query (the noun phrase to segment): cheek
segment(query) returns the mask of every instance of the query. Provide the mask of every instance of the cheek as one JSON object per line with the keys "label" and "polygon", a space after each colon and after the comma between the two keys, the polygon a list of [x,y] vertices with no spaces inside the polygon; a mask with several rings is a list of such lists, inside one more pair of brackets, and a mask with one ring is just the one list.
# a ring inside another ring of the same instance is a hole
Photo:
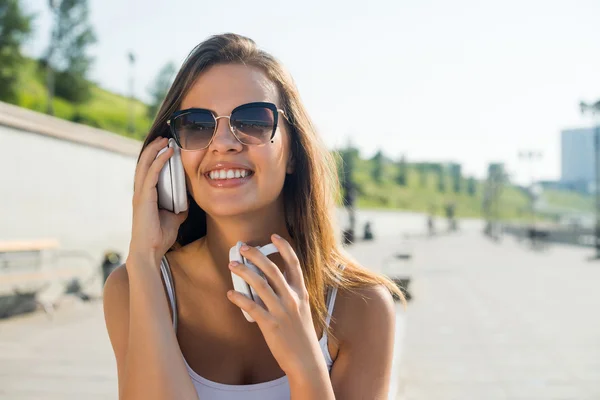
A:
{"label": "cheek", "polygon": [[182,152],[181,157],[183,166],[186,176],[186,183],[188,186],[188,190],[190,190],[189,186],[194,184],[197,180],[197,176],[200,164],[206,152],[206,151],[192,151],[188,152]]}
{"label": "cheek", "polygon": [[285,175],[287,163],[287,152],[282,144],[283,143],[270,144],[271,148],[263,148],[260,154],[256,154],[256,159],[261,160],[261,169],[264,176],[274,177],[276,176]]}

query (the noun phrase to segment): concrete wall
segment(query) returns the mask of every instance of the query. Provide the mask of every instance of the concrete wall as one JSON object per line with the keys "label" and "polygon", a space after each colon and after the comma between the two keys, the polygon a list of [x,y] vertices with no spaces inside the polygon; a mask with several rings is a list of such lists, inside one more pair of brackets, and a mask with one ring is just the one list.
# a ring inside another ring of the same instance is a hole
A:
{"label": "concrete wall", "polygon": [[[16,240],[50,238],[58,239],[62,250],[82,250],[90,254],[97,267],[100,263],[105,251],[111,249],[121,252],[125,256],[128,248],[131,223],[131,202],[135,166],[141,143],[107,132],[15,107],[4,103],[0,103],[0,148],[4,151],[0,161],[1,180],[0,205],[0,240]],[[83,259],[64,259],[61,263],[84,265],[91,264]]]}

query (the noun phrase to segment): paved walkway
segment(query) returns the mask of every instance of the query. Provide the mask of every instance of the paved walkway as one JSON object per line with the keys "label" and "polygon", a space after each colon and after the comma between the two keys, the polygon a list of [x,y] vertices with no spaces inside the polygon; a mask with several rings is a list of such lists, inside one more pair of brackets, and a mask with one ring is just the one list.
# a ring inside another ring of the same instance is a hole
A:
{"label": "paved walkway", "polygon": [[[398,400],[493,399],[564,399],[583,400],[600,399],[600,319],[597,314],[600,303],[600,262],[585,262],[589,250],[555,246],[542,253],[534,253],[522,247],[510,238],[499,244],[486,241],[470,223],[467,231],[455,235],[407,240],[398,235],[352,246],[348,250],[367,266],[394,275],[412,275],[410,288],[414,298],[405,313],[400,312],[397,351],[400,361],[394,372]],[[0,321],[0,399],[116,399],[116,375],[112,351],[106,335],[100,303],[85,304],[74,302],[59,309],[52,320],[40,313]],[[399,260],[393,257],[395,252],[413,253],[412,260]]]}
{"label": "paved walkway", "polygon": [[541,253],[528,250],[509,237],[499,244],[488,241],[474,231],[460,235],[416,242],[411,288],[414,296],[407,313],[407,328],[400,375],[401,399],[410,400],[480,399],[543,400],[559,399],[590,400],[600,398],[600,263],[586,261],[592,250],[555,246]]}
{"label": "paved walkway", "polygon": [[21,400],[76,400],[117,399],[116,372],[113,355],[104,324],[101,302],[83,304],[73,301],[57,310],[52,320],[48,319],[43,313],[11,318],[0,322],[0,399]]}

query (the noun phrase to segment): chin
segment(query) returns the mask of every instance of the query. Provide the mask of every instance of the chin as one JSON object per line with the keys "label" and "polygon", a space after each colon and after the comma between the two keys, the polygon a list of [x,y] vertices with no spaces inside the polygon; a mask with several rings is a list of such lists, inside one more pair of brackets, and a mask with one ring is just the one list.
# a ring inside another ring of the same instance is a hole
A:
{"label": "chin", "polygon": [[213,218],[220,218],[240,216],[258,211],[264,207],[254,202],[242,201],[239,200],[235,201],[221,201],[210,204],[205,204],[200,208],[204,209],[207,214]]}

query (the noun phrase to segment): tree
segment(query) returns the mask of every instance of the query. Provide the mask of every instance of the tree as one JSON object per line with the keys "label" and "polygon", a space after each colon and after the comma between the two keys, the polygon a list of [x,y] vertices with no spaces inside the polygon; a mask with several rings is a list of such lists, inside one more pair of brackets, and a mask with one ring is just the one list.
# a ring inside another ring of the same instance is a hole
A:
{"label": "tree", "polygon": [[18,0],[0,0],[0,100],[16,103],[17,99],[17,88],[19,68],[23,61],[23,57],[20,50],[22,45],[29,36],[31,32],[31,23],[33,19],[33,15],[27,15],[20,5]]}
{"label": "tree", "polygon": [[446,180],[444,168],[442,164],[436,164],[435,168],[438,176],[438,191],[443,194],[446,190],[446,185],[445,178]]}
{"label": "tree", "polygon": [[148,92],[152,99],[150,104],[147,110],[149,118],[154,119],[173,81],[176,71],[176,67],[173,62],[169,62],[163,66],[156,77],[152,85],[149,87]]}
{"label": "tree", "polygon": [[418,163],[416,166],[417,169],[419,174],[419,178],[420,186],[422,187],[426,187],[427,185],[427,180],[428,168],[427,164],[423,163]]}
{"label": "tree", "polygon": [[358,149],[354,148],[349,144],[346,148],[340,151],[341,161],[342,161],[341,170],[341,178],[340,180],[342,185],[344,198],[344,206],[353,206],[355,199],[356,184],[354,177],[354,171],[356,166],[356,162],[359,157]]}
{"label": "tree", "polygon": [[383,154],[381,150],[379,150],[372,159],[373,165],[372,174],[371,172],[372,177],[376,182],[381,183],[383,179],[384,162],[384,158]]}
{"label": "tree", "polygon": [[452,163],[450,167],[451,169],[451,173],[453,189],[455,193],[459,193],[461,191],[462,169],[461,165]]}
{"label": "tree", "polygon": [[[55,15],[55,23],[52,30],[51,42],[45,58],[48,69],[48,84],[49,100],[51,104],[54,90],[57,96],[76,103],[83,103],[91,97],[90,84],[87,78],[87,74],[93,62],[93,58],[86,53],[89,46],[96,43],[96,36],[88,20],[89,9],[87,0],[50,0],[52,10]],[[52,113],[51,106],[48,112]]]}
{"label": "tree", "polygon": [[476,194],[476,183],[475,178],[471,177],[467,179],[467,193],[471,196],[475,196]]}
{"label": "tree", "polygon": [[348,225],[346,229],[344,229],[343,238],[344,244],[349,244],[354,242],[354,236],[356,221],[355,203],[357,192],[357,186],[353,176],[357,160],[359,159],[359,152],[349,141],[347,147],[340,152],[342,163],[341,168],[343,196],[343,204],[348,213]]}
{"label": "tree", "polygon": [[505,172],[503,163],[490,163],[488,167],[488,176],[485,185],[483,200],[483,213],[487,221],[497,220],[500,215],[500,203],[501,197],[504,187],[508,180],[508,176]]}
{"label": "tree", "polygon": [[407,169],[406,158],[403,154],[402,156],[398,163],[398,171],[397,175],[396,180],[397,183],[402,186],[406,186],[407,184]]}

